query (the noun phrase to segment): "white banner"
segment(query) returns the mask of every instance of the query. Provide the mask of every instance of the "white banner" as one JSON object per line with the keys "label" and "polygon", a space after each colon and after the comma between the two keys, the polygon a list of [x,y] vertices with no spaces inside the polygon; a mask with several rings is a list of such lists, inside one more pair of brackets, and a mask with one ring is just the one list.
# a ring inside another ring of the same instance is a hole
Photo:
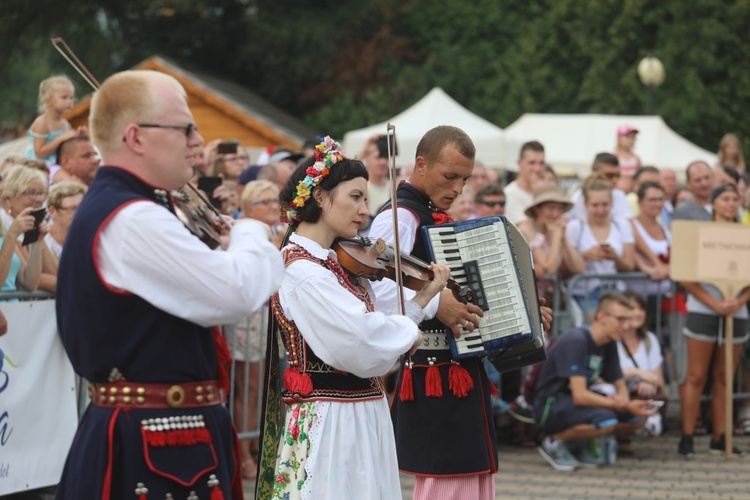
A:
{"label": "white banner", "polygon": [[8,333],[0,338],[0,495],[54,485],[59,482],[66,457],[77,427],[77,404],[74,372],[57,333],[54,300],[23,302],[0,302],[0,308],[8,321]]}

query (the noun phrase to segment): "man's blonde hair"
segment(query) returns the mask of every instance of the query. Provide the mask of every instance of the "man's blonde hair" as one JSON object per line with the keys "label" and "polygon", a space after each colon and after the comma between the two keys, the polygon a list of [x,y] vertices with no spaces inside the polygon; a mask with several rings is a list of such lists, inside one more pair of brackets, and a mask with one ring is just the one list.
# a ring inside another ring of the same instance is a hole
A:
{"label": "man's blonde hair", "polygon": [[48,206],[54,206],[55,208],[59,208],[63,199],[81,194],[85,194],[87,190],[87,186],[81,182],[69,180],[56,183],[51,187],[47,201]]}
{"label": "man's blonde hair", "polygon": [[103,156],[113,153],[121,147],[125,129],[128,124],[133,123],[152,121],[152,117],[158,116],[162,109],[162,102],[156,96],[154,91],[156,84],[164,84],[172,86],[179,90],[182,95],[186,95],[184,89],[176,79],[169,75],[155,71],[143,70],[134,70],[117,73],[106,80],[92,98],[89,123],[92,141],[101,151]]}
{"label": "man's blonde hair", "polygon": [[48,179],[42,171],[34,168],[19,164],[16,164],[7,171],[3,176],[3,191],[0,200],[0,204],[4,204],[7,199],[15,198],[29,188],[33,183],[39,181],[42,185],[45,192],[48,187]]}

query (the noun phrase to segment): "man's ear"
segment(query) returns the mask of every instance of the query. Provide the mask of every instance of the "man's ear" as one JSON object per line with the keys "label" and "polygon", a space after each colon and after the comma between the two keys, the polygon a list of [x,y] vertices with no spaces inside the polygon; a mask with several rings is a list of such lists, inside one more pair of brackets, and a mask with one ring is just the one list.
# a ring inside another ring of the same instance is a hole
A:
{"label": "man's ear", "polygon": [[415,161],[414,173],[415,173],[422,177],[426,176],[427,167],[428,167],[426,159],[422,156],[418,156]]}

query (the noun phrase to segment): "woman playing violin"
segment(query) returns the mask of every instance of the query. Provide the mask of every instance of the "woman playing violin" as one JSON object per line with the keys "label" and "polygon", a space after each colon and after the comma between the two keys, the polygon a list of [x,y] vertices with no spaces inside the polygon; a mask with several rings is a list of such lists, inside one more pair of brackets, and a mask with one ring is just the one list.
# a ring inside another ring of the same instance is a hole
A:
{"label": "woman playing violin", "polygon": [[343,269],[331,247],[337,238],[354,238],[361,223],[369,216],[366,201],[368,173],[362,162],[345,158],[337,143],[327,137],[317,147],[315,155],[297,168],[281,192],[282,214],[292,223],[294,231],[283,253],[287,270],[281,289],[271,300],[273,313],[281,330],[290,366],[284,373],[282,398],[286,404],[287,413],[277,460],[273,498],[335,498],[388,499],[401,498],[393,431],[383,385],[379,377],[387,373],[401,354],[415,350],[422,340],[417,325],[424,317],[422,309],[443,288],[451,274],[446,267],[434,264],[429,266],[434,276],[405,306],[407,316],[374,312],[372,290],[368,282]]}

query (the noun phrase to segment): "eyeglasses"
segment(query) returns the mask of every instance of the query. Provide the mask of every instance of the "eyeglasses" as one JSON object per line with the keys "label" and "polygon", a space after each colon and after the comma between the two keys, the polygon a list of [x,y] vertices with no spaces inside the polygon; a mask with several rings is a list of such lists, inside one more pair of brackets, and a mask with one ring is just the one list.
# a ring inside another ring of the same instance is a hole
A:
{"label": "eyeglasses", "polygon": [[492,208],[496,206],[505,207],[506,203],[506,201],[505,200],[501,201],[487,201],[481,200],[483,201],[479,202],[485,205],[490,208]]}
{"label": "eyeglasses", "polygon": [[39,198],[44,198],[47,196],[47,192],[43,191],[39,191],[27,190],[21,193],[21,194],[25,196],[30,199]]}
{"label": "eyeglasses", "polygon": [[193,132],[197,132],[198,128],[195,124],[179,125],[152,124],[149,123],[139,123],[138,126],[145,128],[164,128],[171,129],[182,130],[187,138],[189,138]]}
{"label": "eyeglasses", "polygon": [[662,197],[652,198],[646,197],[648,198],[644,198],[643,201],[648,202],[663,202],[666,200]]}
{"label": "eyeglasses", "polygon": [[631,321],[632,320],[631,316],[616,316],[612,314],[608,313],[605,313],[606,315],[614,318],[621,324],[625,324]]}
{"label": "eyeglasses", "polygon": [[245,161],[249,161],[249,156],[245,155],[240,155],[236,156],[230,156],[232,157],[225,156],[224,159],[225,162]]}
{"label": "eyeglasses", "polygon": [[604,173],[605,176],[606,177],[611,180],[614,179],[618,179],[621,177],[621,173],[619,172],[608,172]]}
{"label": "eyeglasses", "polygon": [[65,212],[74,213],[79,207],[79,205],[74,205],[76,206],[68,207],[62,207],[58,206],[54,207],[59,211],[63,211]]}
{"label": "eyeglasses", "polygon": [[252,202],[251,206],[264,205],[264,206],[279,205],[280,203],[281,202],[277,199],[266,199],[262,200],[257,200],[253,202]]}

